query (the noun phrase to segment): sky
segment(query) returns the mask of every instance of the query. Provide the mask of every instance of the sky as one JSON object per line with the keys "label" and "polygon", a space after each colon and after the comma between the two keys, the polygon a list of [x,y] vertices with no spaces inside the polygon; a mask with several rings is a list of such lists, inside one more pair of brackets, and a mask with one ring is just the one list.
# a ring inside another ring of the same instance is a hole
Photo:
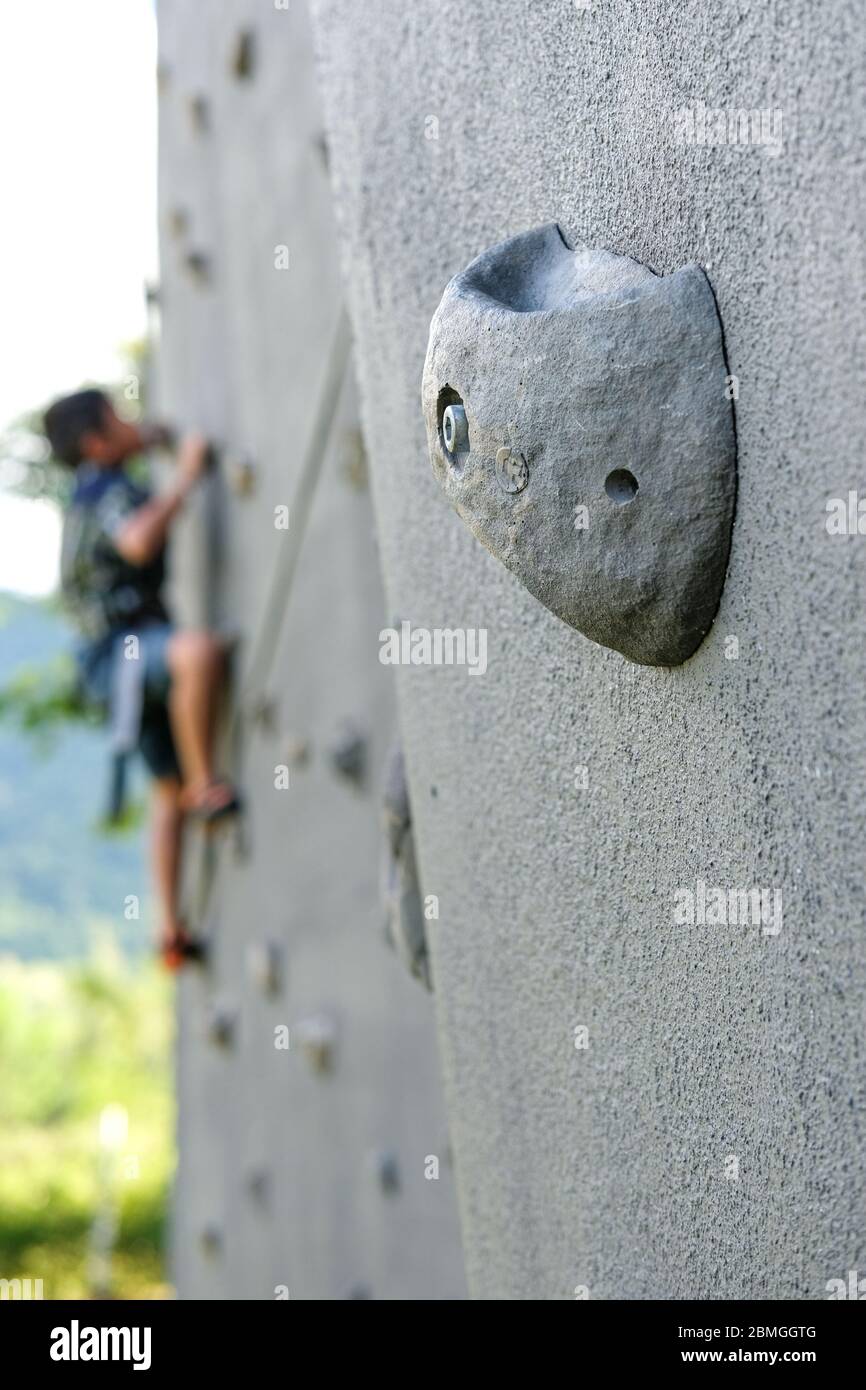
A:
{"label": "sky", "polygon": [[[88,380],[115,382],[122,376],[122,345],[144,335],[146,322],[144,284],[157,278],[156,193],[156,29],[152,0],[8,0],[0,6],[0,317],[0,431],[21,414]],[[35,595],[51,592],[56,583],[59,520],[52,507],[0,493],[0,588]]]}

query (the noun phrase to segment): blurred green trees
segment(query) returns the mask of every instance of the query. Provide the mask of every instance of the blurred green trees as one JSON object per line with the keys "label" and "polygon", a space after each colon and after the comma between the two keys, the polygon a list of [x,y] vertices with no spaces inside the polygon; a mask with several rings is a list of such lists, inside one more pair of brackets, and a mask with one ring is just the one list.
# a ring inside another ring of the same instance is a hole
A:
{"label": "blurred green trees", "polygon": [[169,984],[152,964],[130,968],[113,948],[104,945],[85,965],[65,966],[0,959],[0,1134],[0,1277],[43,1279],[45,1298],[77,1298],[88,1294],[88,1256],[91,1234],[101,1204],[99,1119],[106,1106],[121,1106],[128,1114],[128,1134],[117,1157],[119,1229],[113,1263],[115,1297],[165,1297],[162,1244],[172,1159],[173,1106],[170,1081],[171,1012]]}

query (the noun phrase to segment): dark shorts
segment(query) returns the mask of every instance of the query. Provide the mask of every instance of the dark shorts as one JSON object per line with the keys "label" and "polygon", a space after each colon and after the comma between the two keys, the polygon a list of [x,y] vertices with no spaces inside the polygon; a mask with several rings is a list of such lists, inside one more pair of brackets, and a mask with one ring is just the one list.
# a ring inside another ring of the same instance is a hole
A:
{"label": "dark shorts", "polygon": [[[167,702],[171,679],[166,656],[168,643],[175,630],[171,624],[154,622],[136,630],[139,646],[140,658],[143,662],[144,698],[140,732],[137,747],[151,775],[157,778],[181,778],[181,772],[168,717]],[[86,694],[94,702],[104,706],[109,706],[118,647],[126,638],[120,635],[116,641],[84,665],[83,676]]]}

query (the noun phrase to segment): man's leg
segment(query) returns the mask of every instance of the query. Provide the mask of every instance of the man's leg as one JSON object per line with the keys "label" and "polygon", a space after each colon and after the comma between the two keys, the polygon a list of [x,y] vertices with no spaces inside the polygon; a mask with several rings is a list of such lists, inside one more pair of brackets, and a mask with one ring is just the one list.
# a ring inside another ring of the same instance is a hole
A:
{"label": "man's leg", "polygon": [[194,800],[203,797],[206,789],[214,782],[213,760],[216,719],[225,666],[225,647],[218,637],[204,631],[181,631],[173,634],[167,645],[166,660],[171,679],[168,702],[171,726],[186,785]]}
{"label": "man's leg", "polygon": [[179,894],[182,834],[184,817],[181,782],[175,777],[153,778],[151,833],[152,868],[160,918],[159,940],[161,946],[176,945],[183,928],[179,910]]}

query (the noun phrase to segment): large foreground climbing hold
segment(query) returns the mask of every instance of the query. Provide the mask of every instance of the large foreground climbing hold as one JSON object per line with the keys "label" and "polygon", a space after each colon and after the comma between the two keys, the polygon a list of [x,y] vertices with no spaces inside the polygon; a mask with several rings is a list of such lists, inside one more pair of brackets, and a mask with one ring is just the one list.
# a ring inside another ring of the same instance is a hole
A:
{"label": "large foreground climbing hold", "polygon": [[571,250],[553,223],[488,249],[448,285],[432,322],[423,382],[423,404],[433,469],[447,496],[475,536],[552,612],[584,635],[644,665],[678,665],[695,652],[712,623],[725,581],[735,497],[735,438],[719,317],[705,272],[691,264],[663,277],[627,258],[580,246]]}

